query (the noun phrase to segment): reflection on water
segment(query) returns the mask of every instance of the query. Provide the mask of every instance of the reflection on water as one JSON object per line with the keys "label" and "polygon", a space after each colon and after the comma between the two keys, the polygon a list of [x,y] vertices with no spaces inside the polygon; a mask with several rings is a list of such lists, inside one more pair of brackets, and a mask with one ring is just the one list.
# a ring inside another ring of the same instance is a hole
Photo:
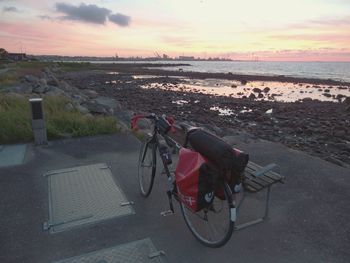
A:
{"label": "reflection on water", "polygon": [[248,98],[256,100],[276,101],[285,102],[293,102],[305,99],[316,99],[322,101],[327,101],[342,102],[346,96],[350,96],[350,87],[344,86],[313,85],[304,83],[290,83],[254,81],[248,83],[243,86],[241,82],[235,81],[212,79],[198,80],[200,79],[183,79],[186,84],[168,84],[154,83],[143,85],[142,88],[160,88],[158,89],[207,94],[217,96],[226,96],[236,98]]}
{"label": "reflection on water", "polygon": [[173,104],[183,105],[184,104],[188,104],[189,102],[185,100],[175,100],[177,101],[172,101]]}
{"label": "reflection on water", "polygon": [[211,109],[209,110],[218,111],[220,116],[227,116],[236,115],[231,109],[227,109],[215,106],[214,106],[210,108]]}

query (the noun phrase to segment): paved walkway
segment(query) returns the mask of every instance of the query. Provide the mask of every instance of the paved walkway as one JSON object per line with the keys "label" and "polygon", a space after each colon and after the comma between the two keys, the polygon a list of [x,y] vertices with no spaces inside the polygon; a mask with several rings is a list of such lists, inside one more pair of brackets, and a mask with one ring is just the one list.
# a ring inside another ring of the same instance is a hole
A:
{"label": "paved walkway", "polygon": [[[138,194],[137,172],[137,162],[139,143],[134,137],[124,134],[52,142],[46,147],[29,146],[26,155],[26,161],[23,165],[0,168],[0,262],[53,262],[67,258],[139,240],[150,238],[156,248],[165,252],[161,259],[165,262],[303,262],[350,262],[350,170],[335,165],[273,143],[258,141],[243,143],[236,141],[236,146],[249,153],[252,161],[262,165],[274,162],[280,165],[280,173],[286,176],[286,184],[273,187],[270,213],[271,219],[265,223],[234,233],[228,244],[221,249],[212,249],[204,247],[195,240],[187,228],[177,204],[175,216],[161,217],[160,212],[168,208],[165,192],[165,177],[158,180],[150,197],[146,200]],[[128,199],[134,202],[134,214],[72,229],[67,231],[52,234],[42,229],[42,223],[48,220],[48,181],[42,175],[48,171],[98,163],[107,163],[111,168],[112,173]]]}

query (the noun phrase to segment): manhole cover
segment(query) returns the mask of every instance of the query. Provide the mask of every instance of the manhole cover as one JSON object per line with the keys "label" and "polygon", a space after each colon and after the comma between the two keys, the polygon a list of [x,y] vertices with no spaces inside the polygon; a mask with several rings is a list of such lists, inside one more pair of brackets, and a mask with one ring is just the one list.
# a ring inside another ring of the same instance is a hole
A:
{"label": "manhole cover", "polygon": [[59,232],[67,229],[85,224],[98,222],[103,220],[126,215],[133,214],[134,212],[128,201],[122,191],[117,185],[113,179],[110,169],[106,164],[96,164],[94,165],[83,166],[60,170],[50,171],[44,175],[48,177],[49,191],[49,221],[44,224],[44,229],[53,232]]}
{"label": "manhole cover", "polygon": [[0,167],[10,166],[23,164],[27,145],[16,145],[4,146],[0,145]]}
{"label": "manhole cover", "polygon": [[90,253],[58,261],[53,263],[76,263],[80,262],[89,263],[141,263],[145,262],[150,263],[161,263],[164,252],[161,251],[157,252],[151,240],[148,238],[141,240],[137,241],[120,245],[115,247],[104,249]]}

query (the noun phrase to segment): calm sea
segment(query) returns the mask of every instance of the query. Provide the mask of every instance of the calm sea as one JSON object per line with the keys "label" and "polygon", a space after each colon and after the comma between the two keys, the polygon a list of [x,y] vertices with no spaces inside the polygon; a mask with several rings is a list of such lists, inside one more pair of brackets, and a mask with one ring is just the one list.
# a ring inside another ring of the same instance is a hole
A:
{"label": "calm sea", "polygon": [[[148,63],[184,63],[192,65],[190,66],[163,68],[168,69],[177,70],[181,68],[186,71],[225,73],[232,72],[230,73],[261,75],[280,75],[298,77],[331,79],[350,82],[350,62],[247,62],[225,61],[152,61]],[[145,61],[126,61],[121,63],[145,63]],[[110,64],[114,62],[106,62]]]}

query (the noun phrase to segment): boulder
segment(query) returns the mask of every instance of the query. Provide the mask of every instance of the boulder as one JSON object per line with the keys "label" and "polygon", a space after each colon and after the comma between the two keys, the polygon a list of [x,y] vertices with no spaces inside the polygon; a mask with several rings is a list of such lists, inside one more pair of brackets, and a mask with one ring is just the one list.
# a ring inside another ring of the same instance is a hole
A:
{"label": "boulder", "polygon": [[12,87],[8,88],[8,92],[23,94],[29,94],[33,92],[33,88],[31,84],[24,82],[25,83],[20,83],[19,85]]}
{"label": "boulder", "polygon": [[268,93],[270,90],[270,88],[269,87],[265,87],[263,90],[264,93]]}
{"label": "boulder", "polygon": [[105,114],[110,113],[110,108],[105,106],[101,104],[99,104],[94,101],[90,101],[83,103],[82,106],[87,108],[89,111],[90,112],[94,114]]}
{"label": "boulder", "polygon": [[74,109],[74,107],[72,103],[67,103],[64,107],[65,110],[68,111],[73,111]]}
{"label": "boulder", "polygon": [[46,91],[45,95],[50,96],[64,96],[68,97],[68,95],[62,90],[57,87],[49,86],[48,87],[48,91]]}
{"label": "boulder", "polygon": [[45,92],[49,90],[49,88],[47,84],[46,79],[41,79],[39,80],[38,81],[38,82],[33,84],[33,87],[32,92],[39,94],[45,93]]}
{"label": "boulder", "polygon": [[261,89],[257,88],[253,88],[253,92],[257,93],[261,93],[263,91]]}
{"label": "boulder", "polygon": [[59,86],[59,81],[54,75],[50,75],[52,76],[49,76],[47,80],[47,84],[53,86]]}
{"label": "boulder", "polygon": [[349,105],[350,105],[350,97],[349,96],[345,98],[343,102],[344,104]]}
{"label": "boulder", "polygon": [[92,116],[89,112],[89,110],[85,107],[81,105],[77,105],[79,106],[76,106],[76,109],[81,113],[87,115]]}
{"label": "boulder", "polygon": [[96,91],[92,90],[84,90],[83,94],[90,98],[90,99],[94,99],[98,97],[99,95]]}
{"label": "boulder", "polygon": [[35,76],[31,75],[25,75],[24,79],[28,82],[32,83],[36,83],[40,80]]}
{"label": "boulder", "polygon": [[250,99],[254,100],[256,97],[252,92],[249,96],[249,100]]}
{"label": "boulder", "polygon": [[110,108],[120,110],[122,107],[120,103],[116,100],[112,98],[106,97],[101,97],[103,96],[99,97],[98,97],[95,99],[94,100],[96,103],[101,105],[107,108]]}

